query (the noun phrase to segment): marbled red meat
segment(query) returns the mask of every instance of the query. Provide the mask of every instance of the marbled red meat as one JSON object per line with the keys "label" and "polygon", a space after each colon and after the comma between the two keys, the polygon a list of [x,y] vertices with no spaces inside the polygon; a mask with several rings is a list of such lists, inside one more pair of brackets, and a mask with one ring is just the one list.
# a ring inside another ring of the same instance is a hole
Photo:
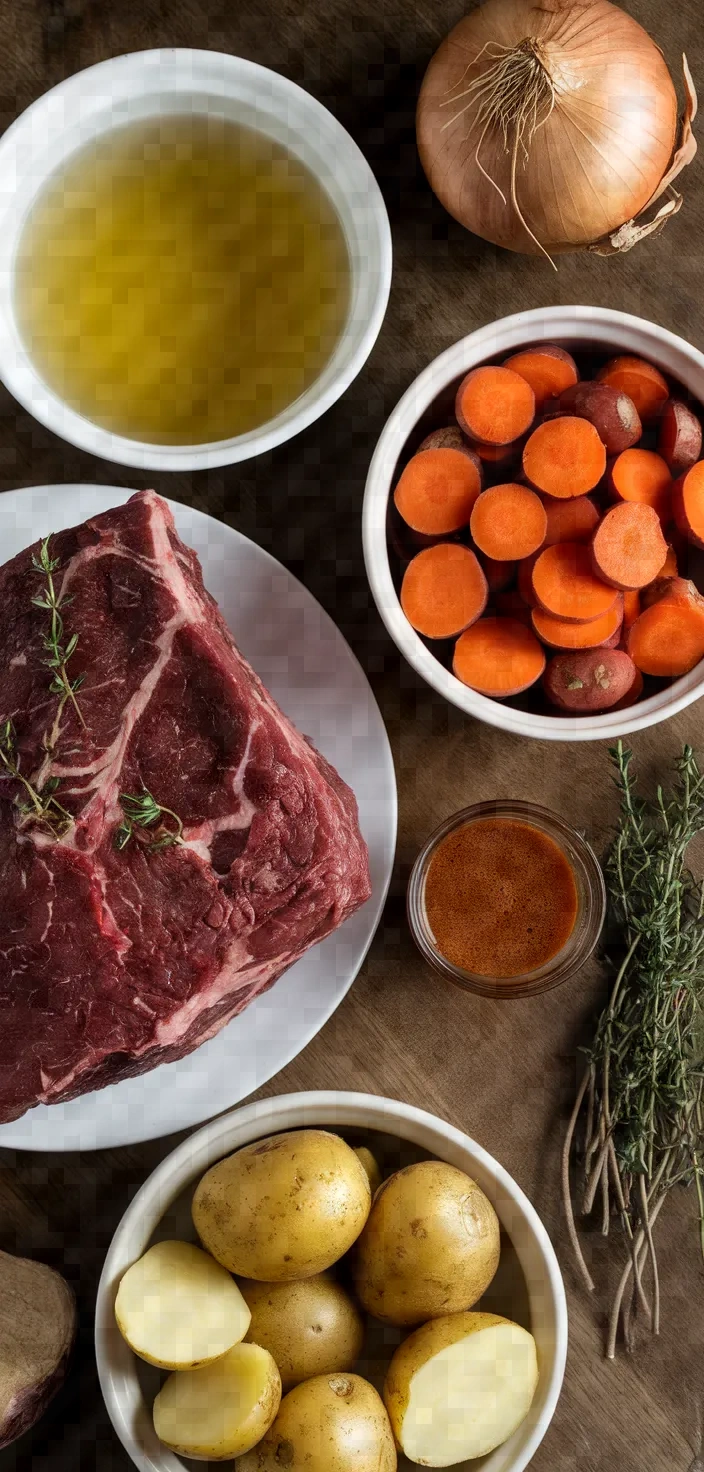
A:
{"label": "marbled red meat", "polygon": [[[5,775],[0,784],[0,1121],[14,1119],[36,1103],[65,1100],[179,1058],[209,1038],[370,896],[368,860],[352,791],[285,717],[239,651],[203,581],[197,556],[179,540],[169,508],[152,491],[51,539],[67,632],[79,635],[69,672],[83,677],[78,697],[85,730],[68,702],[56,729],[57,695],[52,693],[43,642],[48,614],[31,603],[43,585],[26,550],[0,569],[0,721],[10,720],[21,770],[44,793],[49,779],[60,779],[55,795],[74,820],[58,834],[20,812],[21,784]],[[141,830],[120,851],[115,838],[124,817],[121,795],[146,791],[182,819],[184,844],[153,848],[153,830]]]}

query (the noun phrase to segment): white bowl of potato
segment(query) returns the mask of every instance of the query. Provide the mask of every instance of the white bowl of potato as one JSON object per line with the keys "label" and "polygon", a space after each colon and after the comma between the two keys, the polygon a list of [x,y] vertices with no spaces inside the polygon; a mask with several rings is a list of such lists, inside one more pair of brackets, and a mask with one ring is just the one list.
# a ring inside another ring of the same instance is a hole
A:
{"label": "white bowl of potato", "polygon": [[549,1237],[529,1201],[504,1169],[466,1135],[432,1115],[395,1100],[330,1091],[267,1098],[214,1120],[179,1146],[152,1174],[125,1213],[106,1258],[97,1296],[96,1351],[101,1387],[114,1428],[136,1466],[146,1472],[181,1472],[193,1460],[234,1460],[237,1472],[390,1472],[423,1464],[495,1472],[523,1472],[545,1434],[560,1394],[567,1346],[567,1311],[561,1275]]}

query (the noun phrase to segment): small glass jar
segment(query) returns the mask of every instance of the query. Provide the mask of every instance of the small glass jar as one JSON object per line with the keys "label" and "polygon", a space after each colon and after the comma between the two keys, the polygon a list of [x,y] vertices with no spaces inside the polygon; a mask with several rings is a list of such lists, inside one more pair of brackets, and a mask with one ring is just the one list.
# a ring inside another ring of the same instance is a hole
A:
{"label": "small glass jar", "polygon": [[[606,890],[601,868],[594,852],[583,836],[554,813],[540,806],[516,800],[499,800],[472,805],[455,813],[431,834],[415,861],[408,885],[407,912],[412,935],[420,952],[433,968],[450,981],[468,991],[495,998],[513,998],[531,996],[550,990],[575,975],[593,953],[600,936],[606,912]],[[450,962],[439,949],[428,922],[425,904],[425,884],[430,864],[439,846],[448,835],[477,820],[502,818],[519,821],[544,833],[560,848],[573,873],[577,892],[577,913],[573,928],[566,942],[559,951],[540,967],[529,972],[505,978],[477,975]]]}

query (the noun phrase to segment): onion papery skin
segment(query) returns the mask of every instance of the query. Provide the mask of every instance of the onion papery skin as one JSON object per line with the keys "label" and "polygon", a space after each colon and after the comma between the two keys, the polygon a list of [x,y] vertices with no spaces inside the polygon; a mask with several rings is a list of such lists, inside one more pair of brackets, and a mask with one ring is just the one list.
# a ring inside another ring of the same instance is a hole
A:
{"label": "onion papery skin", "polygon": [[[465,227],[492,243],[516,252],[553,254],[586,248],[637,216],[653,196],[671,161],[676,141],[678,109],[675,87],[661,52],[640,24],[608,0],[489,0],[455,26],[430,62],[421,88],[417,113],[417,138],[421,160],[431,187],[449,213]],[[511,157],[499,128],[487,130],[478,155],[488,178],[484,177],[475,159],[482,132],[473,98],[458,95],[493,63],[483,48],[488,46],[517,47],[528,39],[536,42],[555,88],[555,108],[527,143],[528,158],[519,152],[515,184],[520,209],[538,244],[524,227],[511,202]]]}

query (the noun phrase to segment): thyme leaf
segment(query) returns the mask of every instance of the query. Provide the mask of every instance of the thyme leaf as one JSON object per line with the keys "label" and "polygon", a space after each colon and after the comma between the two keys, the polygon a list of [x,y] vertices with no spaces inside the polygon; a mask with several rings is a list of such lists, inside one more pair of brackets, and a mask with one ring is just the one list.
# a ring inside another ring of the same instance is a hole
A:
{"label": "thyme leaf", "polygon": [[[120,801],[123,813],[123,820],[116,832],[115,839],[116,848],[123,850],[134,835],[135,829],[152,828],[158,824],[158,829],[149,845],[150,851],[156,851],[175,844],[182,844],[183,823],[175,811],[158,803],[145,787],[140,795],[121,794]],[[164,822],[169,817],[176,827],[169,826]]]}
{"label": "thyme leaf", "polygon": [[14,727],[10,718],[0,722],[0,780],[13,780],[20,784],[21,791],[15,798],[15,804],[24,819],[39,823],[49,829],[56,837],[60,837],[74,821],[73,817],[62,805],[55,796],[61,782],[55,777],[49,778],[39,790],[21,770]]}
{"label": "thyme leaf", "polygon": [[64,646],[64,625],[61,611],[71,602],[71,596],[57,597],[54,574],[60,566],[59,559],[52,557],[50,550],[51,536],[47,536],[41,544],[39,555],[32,555],[32,566],[35,572],[44,579],[44,590],[32,599],[32,605],[49,613],[49,628],[43,642],[47,654],[46,665],[53,673],[49,691],[60,696],[57,718],[68,701],[72,704],[81,726],[85,729],[85,722],[77,698],[77,693],[82,683],[82,676],[71,679],[67,670],[68,663],[75,651],[78,643],[78,635],[74,632]]}
{"label": "thyme leaf", "polygon": [[[686,854],[692,839],[704,829],[704,779],[691,747],[685,746],[677,762],[669,794],[658,786],[654,801],[646,802],[638,793],[630,753],[620,744],[610,752],[621,802],[619,826],[603,867],[620,942],[619,965],[613,963],[610,999],[597,1021],[593,1043],[586,1051],[587,1069],[575,1103],[563,1153],[563,1193],[571,1240],[588,1287],[594,1287],[582,1253],[575,1219],[570,1164],[580,1164],[582,1211],[587,1216],[600,1198],[603,1234],[608,1236],[613,1212],[618,1216],[628,1255],[611,1308],[606,1353],[613,1358],[620,1330],[631,1348],[636,1314],[644,1314],[654,1334],[660,1331],[660,1289],[653,1227],[671,1191],[679,1184],[695,1186],[698,1205],[700,1243],[704,1254],[704,890],[686,866]],[[578,1124],[584,1118],[582,1152]]]}

